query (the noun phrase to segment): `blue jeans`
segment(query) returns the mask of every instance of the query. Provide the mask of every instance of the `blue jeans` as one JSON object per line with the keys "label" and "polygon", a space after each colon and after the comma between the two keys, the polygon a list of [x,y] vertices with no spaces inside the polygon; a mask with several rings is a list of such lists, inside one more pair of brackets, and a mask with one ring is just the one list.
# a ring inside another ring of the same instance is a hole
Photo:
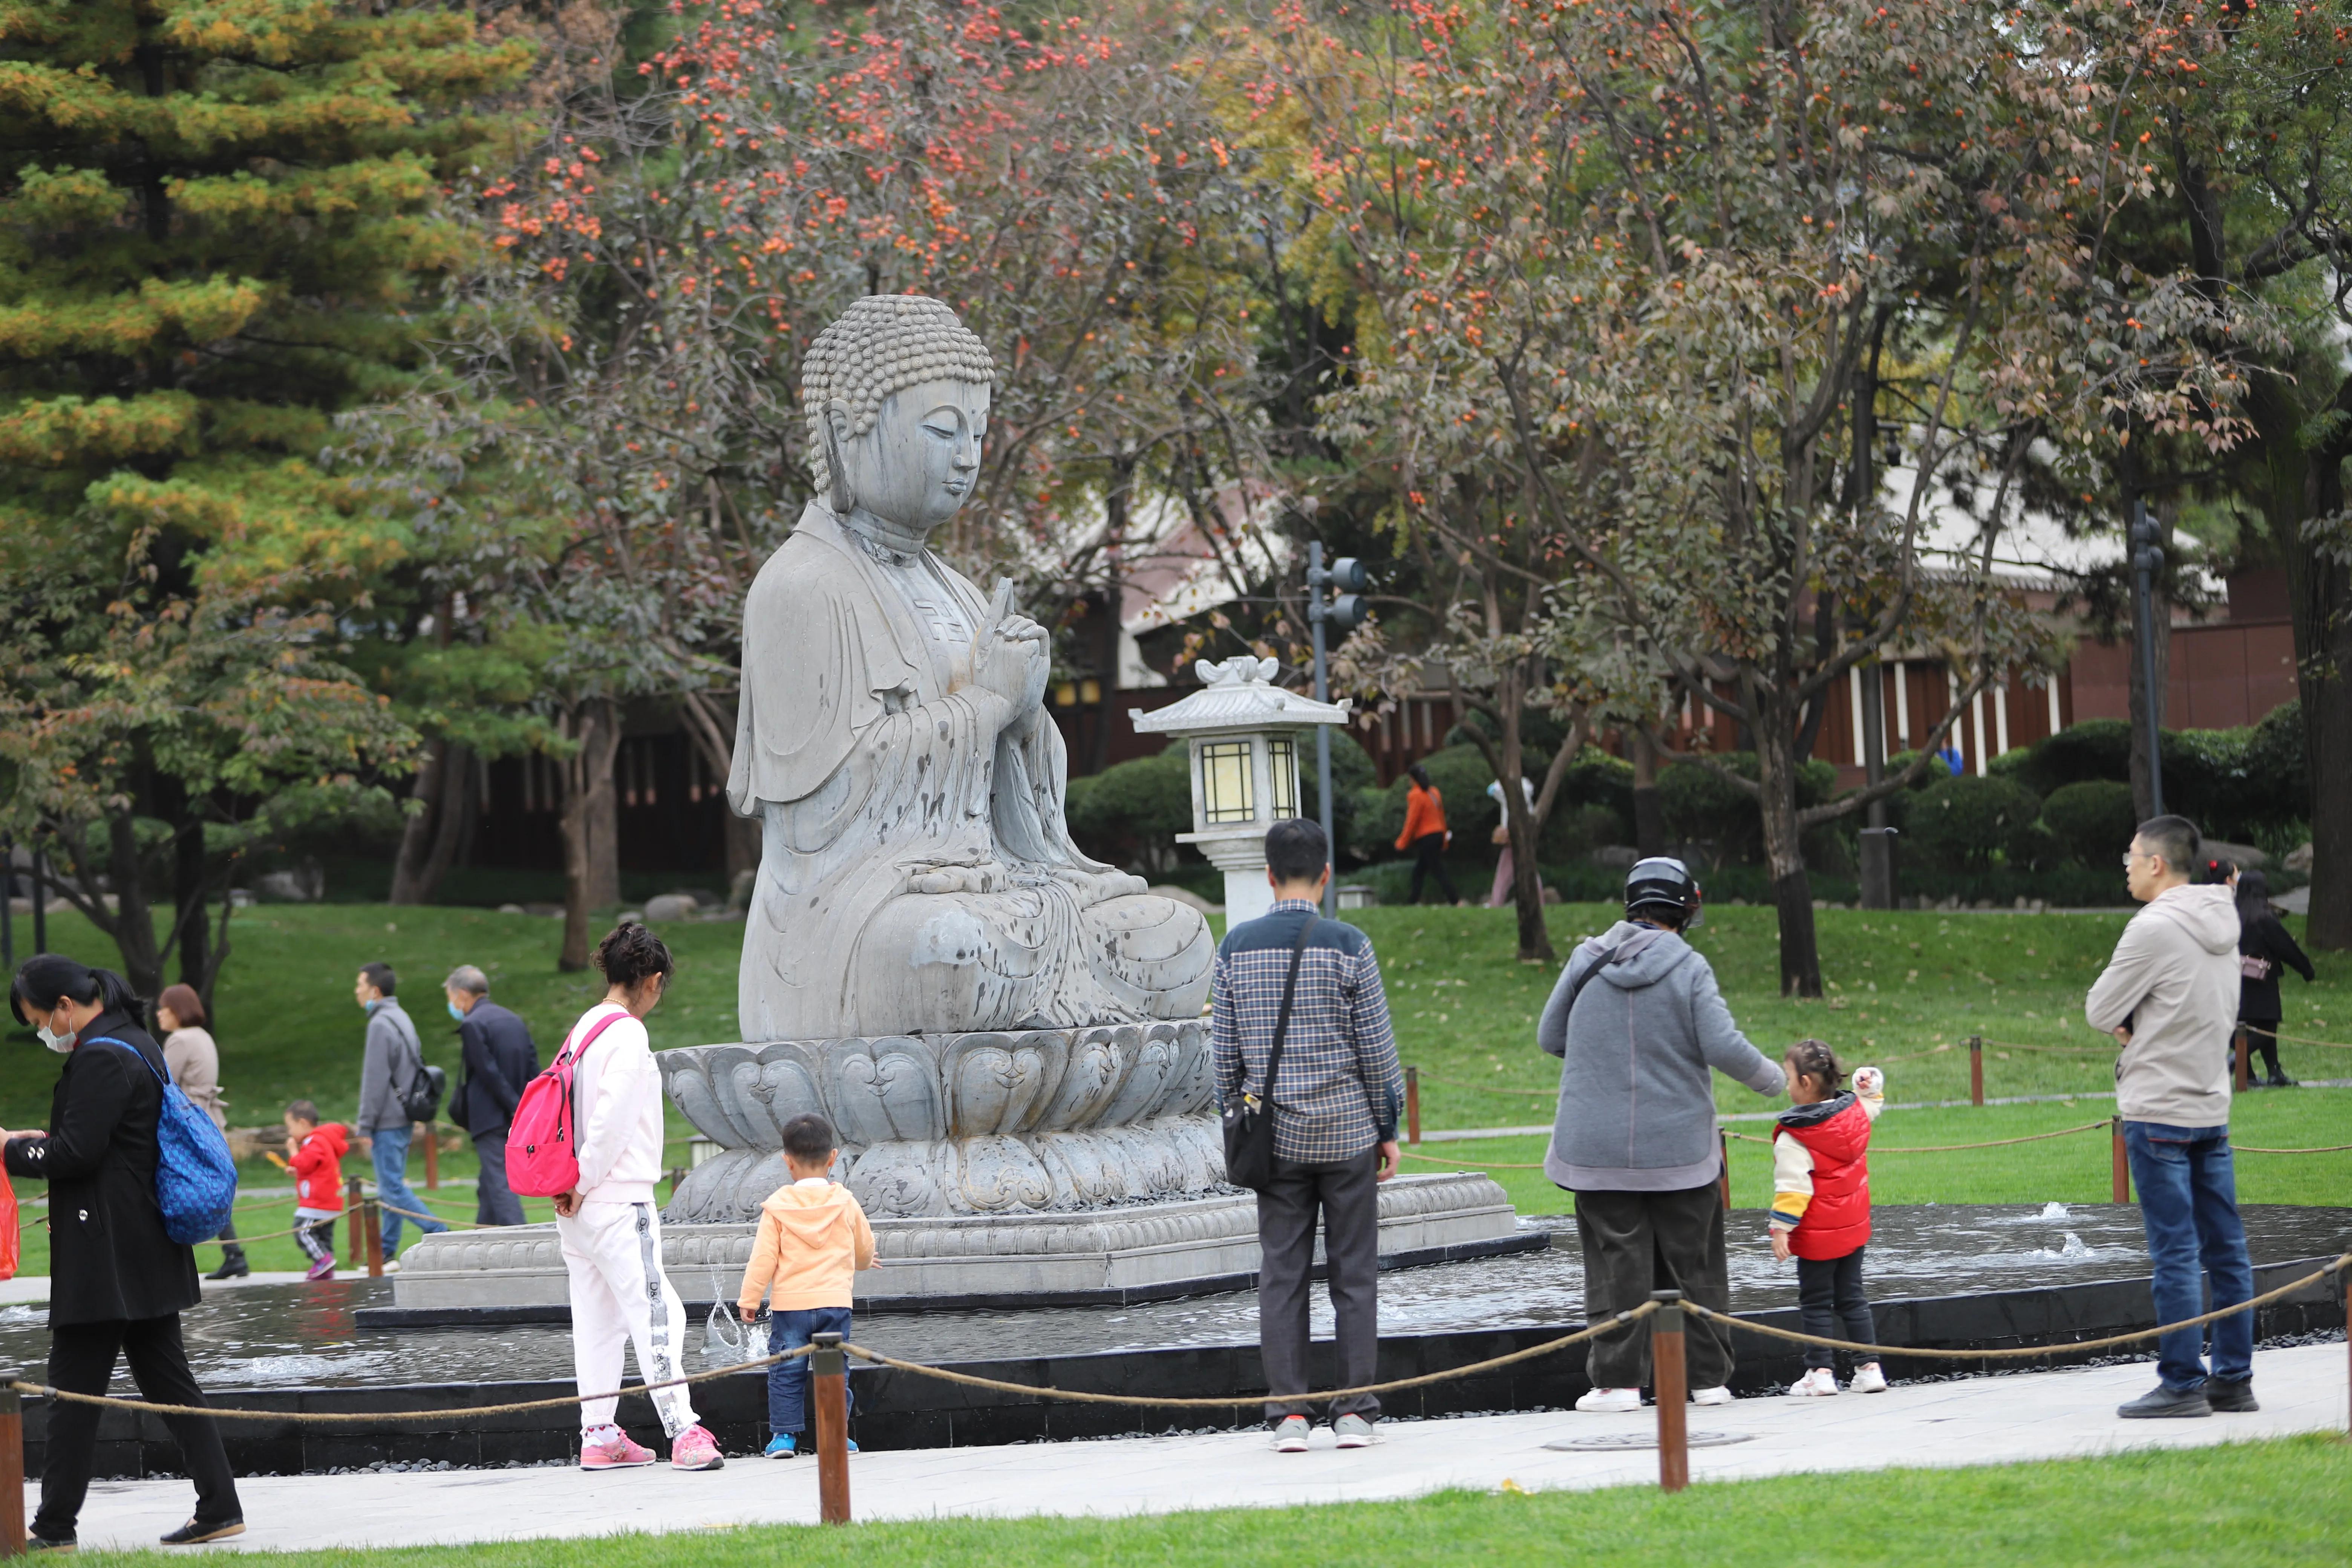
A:
{"label": "blue jeans", "polygon": [[[768,1378],[769,1420],[771,1434],[800,1434],[810,1430],[807,1395],[811,1374],[808,1357],[797,1357],[771,1365]],[[809,1344],[817,1332],[838,1332],[847,1339],[852,1326],[850,1308],[817,1308],[772,1311],[767,1353],[775,1354]],[[845,1379],[845,1395],[849,1379]]]}
{"label": "blue jeans", "polygon": [[[2138,1189],[2151,1263],[2154,1306],[2159,1323],[2179,1321],[2206,1312],[2203,1276],[2210,1278],[2212,1310],[2248,1300],[2253,1295],[2252,1265],[2235,1198],[2233,1163],[2227,1127],[2187,1128],[2126,1120],[2123,1125],[2132,1176]],[[2178,1392],[2198,1388],[2209,1374],[2200,1354],[2210,1331],[2210,1377],[2240,1382],[2250,1377],[2254,1314],[2248,1312],[2164,1335],[2158,1341],[2159,1378],[2167,1388]]]}
{"label": "blue jeans", "polygon": [[[388,1260],[397,1258],[404,1217],[394,1209],[406,1210],[411,1216],[430,1212],[405,1184],[404,1170],[414,1129],[406,1123],[374,1130],[371,1134],[372,1160],[377,1181],[379,1197],[383,1205],[381,1234],[383,1254]],[[446,1231],[449,1226],[436,1218],[412,1220],[425,1235]]]}

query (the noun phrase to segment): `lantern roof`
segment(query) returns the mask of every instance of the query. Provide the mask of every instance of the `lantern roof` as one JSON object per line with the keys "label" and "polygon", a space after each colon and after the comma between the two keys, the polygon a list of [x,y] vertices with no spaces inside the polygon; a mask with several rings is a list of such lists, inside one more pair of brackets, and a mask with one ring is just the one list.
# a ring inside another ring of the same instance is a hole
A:
{"label": "lantern roof", "polygon": [[1272,683],[1281,666],[1276,658],[1244,656],[1220,662],[1201,660],[1194,667],[1202,687],[1174,704],[1154,710],[1130,710],[1130,718],[1138,732],[1182,736],[1300,728],[1319,724],[1344,725],[1350,718],[1351,700],[1328,704]]}

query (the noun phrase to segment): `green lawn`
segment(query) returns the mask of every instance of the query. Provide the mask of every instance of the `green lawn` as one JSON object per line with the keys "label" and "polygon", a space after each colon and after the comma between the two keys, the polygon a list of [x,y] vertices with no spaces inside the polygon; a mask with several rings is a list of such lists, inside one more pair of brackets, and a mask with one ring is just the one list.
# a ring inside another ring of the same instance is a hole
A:
{"label": "green lawn", "polygon": [[[723,1568],[911,1563],[941,1568],[1096,1563],[1454,1563],[1472,1556],[1496,1568],[1612,1568],[1622,1563],[1976,1564],[2339,1564],[2352,1555],[2352,1449],[2338,1436],[2315,1436],[2066,1461],[1704,1484],[1673,1497],[1648,1487],[1538,1493],[1446,1491],[1414,1500],[1266,1510],[1219,1510],[1121,1519],[956,1520],[826,1527],[765,1527],[472,1547],[462,1553],[469,1568],[567,1568],[592,1556],[604,1568]],[[328,1568],[435,1568],[459,1554],[438,1549],[285,1553],[268,1561]],[[97,1559],[142,1568],[183,1559],[149,1551]]]}
{"label": "green lawn", "polygon": [[[1876,1205],[1957,1203],[2105,1203],[2112,1200],[2111,1141],[2105,1129],[1992,1149],[1903,1155],[1902,1147],[1980,1142],[2055,1131],[2109,1117],[2114,1101],[2088,1099],[2048,1104],[1891,1111],[1874,1127],[1870,1168],[1872,1196]],[[2231,1115],[2233,1141],[2270,1148],[2302,1148],[2352,1143],[2352,1089],[2308,1089],[2255,1093],[2242,1099]],[[1534,1136],[1436,1142],[1407,1147],[1406,1173],[1487,1169],[1524,1214],[1565,1214],[1571,1201],[1538,1171],[1507,1166],[1540,1164],[1547,1140]],[[2241,1153],[2236,1162],[2239,1197],[2247,1204],[2336,1205],[2352,1201],[2352,1151],[2298,1155]],[[1761,1208],[1770,1202],[1770,1152],[1766,1145],[1735,1140],[1730,1144],[1734,1206]],[[1769,1123],[1734,1123],[1730,1131],[1759,1138],[1769,1134]]]}
{"label": "green lawn", "polygon": [[[1967,1037],[1984,1034],[1990,1095],[2085,1093],[2112,1086],[2112,1050],[2080,1021],[2080,999],[2126,916],[1821,911],[1827,1001],[1798,1003],[1778,995],[1774,914],[1764,908],[1715,909],[1693,939],[1715,966],[1736,1016],[1768,1052],[1809,1034],[1829,1039],[1847,1060],[1888,1063],[1890,1097],[1898,1101],[1967,1098]],[[470,909],[269,905],[238,913],[216,1002],[224,1082],[236,1124],[273,1125],[288,1100],[310,1097],[331,1117],[348,1117],[356,1106],[363,1019],[349,995],[353,972],[371,958],[394,963],[432,1059],[455,1071],[457,1044],[437,984],[453,965],[472,962],[492,975],[495,996],[530,1020],[545,1053],[602,988],[593,974],[557,974],[560,921]],[[1533,1024],[1557,976],[1549,967],[1517,963],[1510,911],[1425,907],[1355,912],[1381,952],[1402,1058],[1421,1069],[1425,1129],[1548,1123],[1559,1069],[1533,1046]],[[2094,1134],[1978,1153],[1878,1159],[1873,1182],[1880,1202],[2101,1200],[2108,1193],[2106,1144]],[[664,928],[680,963],[673,994],[650,1022],[657,1048],[734,1037],[739,922],[697,922]],[[2087,1098],[2076,1103],[1906,1112],[1881,1126],[1880,1144],[1977,1142],[2061,1127],[2103,1115],[2113,1103]],[[2249,1097],[2235,1123],[2242,1142],[2284,1146],[2352,1142],[2352,1093],[2306,1090]],[[2241,1177],[2249,1202],[2334,1202],[2352,1190],[2352,1157],[2246,1156]],[[2318,954],[2319,984],[2288,980],[2289,1032],[2352,1040],[2352,954]],[[26,1031],[0,1038],[0,1124],[19,1128],[45,1121],[55,1065]],[[1555,906],[1549,925],[1560,953],[1614,917],[1608,906]],[[1453,1159],[1532,1163],[1541,1159],[1540,1139],[1425,1148]],[[75,915],[52,917],[52,944],[91,962],[111,963],[112,948]],[[2286,1065],[2300,1078],[2352,1078],[2352,1052],[2289,1046]],[[1564,1200],[1537,1172],[1496,1172],[1525,1212],[1559,1213]],[[1736,1202],[1764,1202],[1763,1150],[1734,1143]],[[1772,1110],[1777,1104],[1720,1079],[1717,1102],[1727,1112]],[[257,1264],[295,1267],[290,1239],[257,1244]],[[284,1210],[254,1208],[248,1229],[283,1229]],[[257,1163],[246,1174],[251,1185],[284,1185],[284,1175]],[[26,1272],[46,1267],[45,1242],[27,1232]],[[470,1150],[445,1157],[446,1175],[470,1173]],[[2011,1045],[2073,1047],[2080,1056],[2012,1050]],[[447,1194],[465,1218],[467,1194]],[[672,1138],[691,1131],[673,1116]]]}

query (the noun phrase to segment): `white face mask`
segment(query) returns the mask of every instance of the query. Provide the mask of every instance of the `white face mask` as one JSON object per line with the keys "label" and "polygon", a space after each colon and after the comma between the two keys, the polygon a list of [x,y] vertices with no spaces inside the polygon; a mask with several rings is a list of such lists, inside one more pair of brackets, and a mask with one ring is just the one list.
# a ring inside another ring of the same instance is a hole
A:
{"label": "white face mask", "polygon": [[72,1032],[61,1036],[51,1032],[46,1022],[37,1026],[37,1033],[41,1042],[51,1051],[60,1054],[68,1054],[74,1047],[76,1037]]}

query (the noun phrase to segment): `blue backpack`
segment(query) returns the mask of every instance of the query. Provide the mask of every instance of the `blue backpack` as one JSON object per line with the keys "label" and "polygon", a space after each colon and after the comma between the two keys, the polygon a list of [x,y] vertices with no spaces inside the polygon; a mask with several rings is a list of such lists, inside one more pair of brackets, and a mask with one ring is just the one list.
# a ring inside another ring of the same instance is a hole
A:
{"label": "blue backpack", "polygon": [[123,1041],[108,1037],[88,1043],[118,1045],[130,1051],[156,1076],[163,1095],[157,1127],[158,1160],[153,1184],[168,1237],[176,1244],[188,1245],[215,1237],[229,1224],[236,1189],[236,1171],[223,1133],[142,1051]]}

